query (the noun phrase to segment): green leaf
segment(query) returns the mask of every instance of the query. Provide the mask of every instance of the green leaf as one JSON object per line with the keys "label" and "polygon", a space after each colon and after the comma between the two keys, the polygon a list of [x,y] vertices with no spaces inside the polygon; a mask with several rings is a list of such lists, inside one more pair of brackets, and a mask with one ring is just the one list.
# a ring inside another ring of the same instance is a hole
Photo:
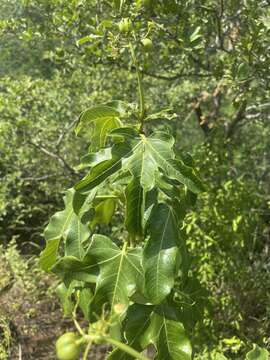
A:
{"label": "green leaf", "polygon": [[175,155],[173,151],[174,140],[172,136],[166,133],[161,132],[157,132],[147,137],[142,134],[136,134],[132,128],[121,128],[112,131],[111,136],[121,136],[125,141],[129,143],[132,148],[132,153],[124,163],[122,168],[129,170],[134,176],[139,178],[141,185],[146,192],[154,188],[156,175],[160,170],[170,179],[175,180],[182,184],[186,185],[188,189],[197,194],[205,189],[203,185],[194,172],[193,168],[186,166],[182,160],[175,159]]}
{"label": "green leaf", "polygon": [[82,260],[72,256],[65,256],[58,260],[55,265],[51,269],[51,271],[63,279],[66,283],[70,283],[71,281],[76,280],[82,281],[90,283],[95,283],[98,275],[98,269],[94,262],[91,258],[87,252],[85,256]]}
{"label": "green leaf", "polygon": [[[68,189],[64,198],[65,208],[63,211],[58,212],[52,216],[48,225],[45,229],[44,234],[46,245],[45,249],[41,252],[40,263],[41,267],[46,271],[50,270],[57,260],[57,255],[60,242],[63,238],[65,241],[65,255],[71,255],[80,259],[82,259],[84,255],[84,243],[89,239],[90,233],[89,226],[81,222],[80,214],[81,210],[83,215],[86,206],[88,210],[89,205],[95,196],[95,192],[93,192],[84,198],[75,192],[74,189]],[[78,212],[78,215],[74,212]]]}
{"label": "green leaf", "polygon": [[171,360],[191,360],[192,356],[192,349],[189,341],[186,335],[185,330],[182,324],[174,320],[167,319],[164,315],[162,321],[162,326],[160,330],[157,345],[158,353],[155,360],[162,360],[166,359]]}
{"label": "green leaf", "polygon": [[89,229],[88,225],[82,223],[79,217],[75,215],[75,212],[74,214],[71,221],[66,235],[65,248],[65,255],[69,256],[69,255],[82,259],[85,253],[84,248],[83,250],[83,245],[89,238],[91,233]]}
{"label": "green leaf", "polygon": [[111,150],[111,158],[100,163],[92,167],[88,175],[75,186],[75,189],[83,193],[87,192],[104,181],[110,176],[116,173],[121,169],[121,171],[128,171],[139,181],[145,192],[150,190],[155,186],[156,180],[156,175],[160,170],[170,179],[175,180],[187,186],[190,191],[197,193],[204,189],[202,184],[191,167],[187,166],[180,160],[175,159],[175,155],[172,148],[175,140],[168,134],[164,133],[157,133],[153,134],[148,138],[131,128],[126,127],[113,130],[110,135],[116,143],[114,145]]}
{"label": "green leaf", "polygon": [[57,255],[58,249],[61,239],[65,237],[66,233],[69,229],[71,223],[73,219],[73,210],[72,203],[73,199],[74,191],[73,189],[69,189],[64,197],[65,207],[63,211],[58,212],[52,216],[49,223],[44,231],[44,237],[46,241],[46,245],[45,249],[41,252],[40,263],[43,270],[48,271],[55,263],[57,259]]}
{"label": "green leaf", "polygon": [[56,293],[60,300],[61,304],[63,308],[64,316],[70,316],[72,313],[74,306],[74,305],[69,296],[69,292],[68,289],[64,283],[63,282],[59,284],[56,289]]}
{"label": "green leaf", "polygon": [[179,236],[177,222],[174,214],[172,210],[168,205],[161,203],[153,207],[149,221],[149,227],[148,231],[150,236],[143,251],[143,264],[145,272],[145,293],[150,302],[154,304],[158,304],[162,302],[171,291],[174,285],[174,280],[178,262],[179,252],[178,246],[179,244]]}
{"label": "green leaf", "polygon": [[[129,308],[123,324],[124,328],[124,337],[126,340],[128,345],[140,352],[147,348],[148,345],[152,344],[156,347],[157,353],[155,359],[160,360],[181,360],[191,360],[192,352],[191,346],[184,329],[183,325],[178,321],[176,319],[173,309],[168,307],[133,304]],[[119,350],[115,350],[108,357],[109,360],[131,360],[130,357]]]}
{"label": "green leaf", "polygon": [[143,235],[143,226],[144,228],[143,222],[145,202],[145,193],[139,181],[134,177],[133,180],[127,185],[125,193],[126,197],[126,209],[125,224],[129,233],[134,236],[138,235],[139,236]]}
{"label": "green leaf", "polygon": [[90,316],[91,314],[90,309],[90,305],[92,301],[93,295],[92,290],[88,287],[84,287],[80,290],[79,295],[79,306],[81,309],[83,313],[85,319],[90,320]]}
{"label": "green leaf", "polygon": [[73,209],[75,213],[80,219],[83,224],[87,223],[93,218],[94,214],[94,207],[93,203],[95,198],[96,198],[97,189],[92,189],[89,193],[85,194],[82,194],[76,191],[75,192],[74,194],[72,203]]}
{"label": "green leaf", "polygon": [[200,33],[201,28],[199,25],[190,36],[190,41],[191,43],[202,37],[202,35]]}
{"label": "green leaf", "polygon": [[83,169],[95,166],[96,165],[103,161],[111,159],[111,148],[103,148],[105,149],[100,149],[98,152],[94,153],[89,153],[85,155],[81,158],[81,163],[79,167],[77,168],[82,169]]}
{"label": "green leaf", "polygon": [[87,193],[98,185],[102,183],[110,176],[114,174],[121,169],[123,160],[131,151],[130,147],[126,144],[122,143],[117,143],[112,147],[111,152],[111,159],[103,161],[96,165],[92,167],[89,173],[80,181],[74,186],[76,190],[82,193]]}
{"label": "green leaf", "polygon": [[90,305],[93,296],[92,292],[90,288],[85,286],[84,282],[75,280],[70,282],[68,287],[62,282],[57,286],[56,292],[61,302],[64,312],[64,316],[71,316],[73,310],[75,306],[75,301],[72,300],[72,295],[77,289],[79,298],[79,306],[83,312],[86,319],[90,319],[90,315],[89,311],[90,309]]}
{"label": "green leaf", "polygon": [[192,356],[192,350],[191,345],[186,335],[183,324],[177,320],[174,309],[168,306],[155,306],[150,317],[150,324],[149,326],[141,338],[141,345],[144,350],[149,344],[154,344],[157,350],[156,360],[181,360],[179,359],[187,360],[191,360]]}
{"label": "green leaf", "polygon": [[128,308],[130,296],[136,291],[138,282],[142,282],[143,272],[141,266],[141,249],[126,249],[125,245],[122,250],[107,237],[102,235],[93,235],[90,248],[88,252],[96,261],[100,269],[100,273],[97,279],[96,287],[94,297],[94,302],[99,311],[106,302],[110,303],[112,310],[114,305],[121,304]]}
{"label": "green leaf", "polygon": [[184,281],[180,281],[176,284],[174,288],[175,292],[173,301],[175,306],[177,307],[177,314],[178,318],[184,325],[187,330],[192,331],[198,321],[202,320],[204,315],[204,311],[207,305],[209,305],[208,300],[209,294],[205,288],[203,288],[199,281],[194,277],[187,277]]}
{"label": "green leaf", "polygon": [[116,200],[112,198],[108,198],[100,202],[95,208],[95,214],[93,219],[91,223],[92,228],[93,227],[97,224],[104,225],[108,225],[110,222],[115,211],[116,205]]}
{"label": "green leaf", "polygon": [[248,352],[246,356],[246,360],[268,360],[269,358],[269,353],[266,349],[260,348],[257,344],[256,346],[254,343],[253,348],[250,352]]}
{"label": "green leaf", "polygon": [[119,119],[119,112],[113,108],[105,105],[100,105],[88,109],[81,113],[79,120],[75,129],[77,135],[84,129],[90,125],[91,131],[91,149],[94,150],[105,146],[106,138],[108,133],[113,129],[120,127],[121,123]]}
{"label": "green leaf", "polygon": [[[134,304],[129,307],[123,324],[124,328],[125,337],[129,346],[130,346],[138,351],[142,351],[143,349],[141,346],[141,337],[144,336],[144,333],[150,324],[150,316],[153,310],[153,306]],[[110,360],[132,360],[132,357],[126,353],[118,349],[116,349],[105,359]]]}
{"label": "green leaf", "polygon": [[140,343],[142,348],[143,349],[147,348],[148,345],[152,344],[156,346],[158,339],[161,327],[162,327],[162,317],[161,317],[154,311],[159,307],[155,307],[149,317],[149,325],[143,334],[140,339]]}

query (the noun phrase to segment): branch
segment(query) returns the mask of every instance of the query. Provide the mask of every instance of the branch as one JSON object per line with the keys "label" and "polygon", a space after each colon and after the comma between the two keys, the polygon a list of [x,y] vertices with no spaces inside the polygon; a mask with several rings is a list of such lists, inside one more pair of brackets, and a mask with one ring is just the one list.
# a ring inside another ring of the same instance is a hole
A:
{"label": "branch", "polygon": [[195,98],[194,100],[193,107],[199,124],[205,135],[208,136],[210,132],[211,129],[210,129],[207,118],[203,116],[202,110],[201,107],[201,100],[199,100]]}
{"label": "branch", "polygon": [[46,149],[46,148],[39,144],[37,144],[31,141],[28,141],[28,143],[32,146],[36,148],[48,156],[55,159],[56,160],[60,163],[62,167],[66,168],[69,172],[71,174],[76,176],[80,176],[79,175],[66,161],[61,155],[54,153]]}
{"label": "branch", "polygon": [[67,128],[63,130],[59,136],[58,141],[57,139],[56,146],[58,150],[62,142],[65,137],[74,126],[78,120],[77,118],[75,119],[69,124]]}
{"label": "branch", "polygon": [[[170,76],[159,74],[154,73],[141,69],[141,73],[146,76],[152,77],[157,79],[169,81],[173,81],[178,79],[180,78],[199,77],[203,78],[207,77],[211,77],[214,75],[209,72],[202,73],[192,72],[186,73],[180,72]],[[134,66],[130,67],[122,63],[117,62],[113,61],[99,61],[94,64],[95,65],[112,66],[116,67],[121,70],[131,71],[132,72],[136,72],[136,68]]]}
{"label": "branch", "polygon": [[227,138],[230,138],[234,133],[234,131],[238,124],[245,118],[246,114],[247,101],[245,99],[241,104],[234,118],[228,128],[227,133]]}
{"label": "branch", "polygon": [[21,180],[26,181],[35,181],[39,182],[40,181],[44,181],[50,178],[58,177],[61,175],[60,174],[55,174],[57,173],[53,174],[49,174],[38,177],[27,177],[21,178]]}
{"label": "branch", "polygon": [[151,73],[147,71],[142,71],[143,74],[157,79],[163,80],[172,81],[176,80],[180,78],[198,77],[202,77],[202,78],[206,77],[210,77],[213,75],[209,73],[179,73],[172,76],[168,76]]}

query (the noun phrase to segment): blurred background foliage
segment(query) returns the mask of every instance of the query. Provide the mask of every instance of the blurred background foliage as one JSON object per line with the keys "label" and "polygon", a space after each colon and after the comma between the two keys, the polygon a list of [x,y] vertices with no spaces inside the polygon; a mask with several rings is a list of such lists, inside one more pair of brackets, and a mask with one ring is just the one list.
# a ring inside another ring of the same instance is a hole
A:
{"label": "blurred background foliage", "polygon": [[70,186],[83,173],[77,166],[89,143],[87,135],[75,138],[73,127],[81,111],[94,104],[120,99],[135,102],[137,94],[135,74],[126,49],[126,39],[118,33],[117,23],[124,17],[129,17],[139,38],[146,36],[153,40],[153,51],[143,52],[139,39],[135,50],[139,56],[146,92],[146,98],[149,114],[167,107],[175,115],[163,122],[159,117],[152,121],[150,127],[168,126],[177,138],[176,151],[186,150],[193,155],[198,169],[208,188],[207,192],[201,195],[196,206],[186,217],[183,231],[187,237],[192,259],[192,269],[209,292],[209,304],[203,321],[198,324],[193,336],[198,359],[215,359],[214,349],[224,353],[231,359],[241,359],[253,343],[270,347],[270,264],[269,259],[270,225],[270,124],[269,82],[270,78],[270,3],[265,0],[190,0],[186,1],[170,0],[109,1],[75,0],[1,0],[0,8],[0,241],[6,248],[13,239],[22,254],[27,257],[37,254],[44,245],[42,231],[51,214],[62,207],[61,192]]}

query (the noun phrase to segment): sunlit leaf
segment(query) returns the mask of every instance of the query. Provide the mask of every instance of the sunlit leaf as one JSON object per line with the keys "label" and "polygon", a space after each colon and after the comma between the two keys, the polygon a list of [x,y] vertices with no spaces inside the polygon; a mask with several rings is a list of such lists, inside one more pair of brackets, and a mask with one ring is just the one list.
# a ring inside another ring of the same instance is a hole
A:
{"label": "sunlit leaf", "polygon": [[176,219],[171,208],[165,204],[160,203],[153,208],[149,220],[149,239],[147,242],[143,252],[143,262],[145,273],[145,293],[150,302],[157,304],[161,303],[170,292],[173,287],[177,263],[177,257],[179,257],[179,233]]}
{"label": "sunlit leaf", "polygon": [[262,348],[260,348],[257,344],[256,346],[254,343],[253,348],[250,352],[248,352],[246,356],[246,360],[268,360],[269,358],[269,353],[266,349]]}
{"label": "sunlit leaf", "polygon": [[76,126],[75,131],[77,135],[82,131],[80,130],[91,128],[91,149],[95,150],[105,145],[107,134],[113,129],[118,128],[121,124],[119,117],[120,113],[113,108],[105,105],[101,105],[99,106],[95,106],[86,110],[81,114],[78,122]]}
{"label": "sunlit leaf", "polygon": [[105,303],[110,303],[112,309],[115,304],[123,304],[123,306],[128,307],[130,296],[136,291],[137,283],[142,281],[143,274],[140,262],[141,258],[141,253],[140,249],[126,249],[124,246],[122,250],[107,237],[100,235],[94,235],[88,252],[95,260],[100,269],[100,273],[97,279],[96,288],[94,296],[94,302],[96,307],[100,310]]}

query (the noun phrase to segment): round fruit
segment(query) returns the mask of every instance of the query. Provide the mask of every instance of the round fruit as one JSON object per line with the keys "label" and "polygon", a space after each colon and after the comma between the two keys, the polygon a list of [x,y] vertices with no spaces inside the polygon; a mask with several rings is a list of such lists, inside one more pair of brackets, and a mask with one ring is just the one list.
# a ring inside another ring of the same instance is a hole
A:
{"label": "round fruit", "polygon": [[122,19],[118,25],[119,29],[120,32],[123,33],[128,33],[131,29],[131,22],[129,18],[126,18]]}
{"label": "round fruit", "polygon": [[150,0],[136,0],[136,3],[138,7],[142,7],[142,6],[146,7],[150,7],[152,5],[152,1]]}
{"label": "round fruit", "polygon": [[80,345],[76,343],[80,338],[79,336],[72,332],[68,332],[63,335],[57,340],[56,344],[56,348],[57,358],[60,360],[74,360],[78,358],[80,354],[81,350],[81,349]]}
{"label": "round fruit", "polygon": [[146,38],[144,39],[142,39],[142,43],[145,50],[147,51],[151,51],[153,48],[153,44],[151,40],[152,39]]}

